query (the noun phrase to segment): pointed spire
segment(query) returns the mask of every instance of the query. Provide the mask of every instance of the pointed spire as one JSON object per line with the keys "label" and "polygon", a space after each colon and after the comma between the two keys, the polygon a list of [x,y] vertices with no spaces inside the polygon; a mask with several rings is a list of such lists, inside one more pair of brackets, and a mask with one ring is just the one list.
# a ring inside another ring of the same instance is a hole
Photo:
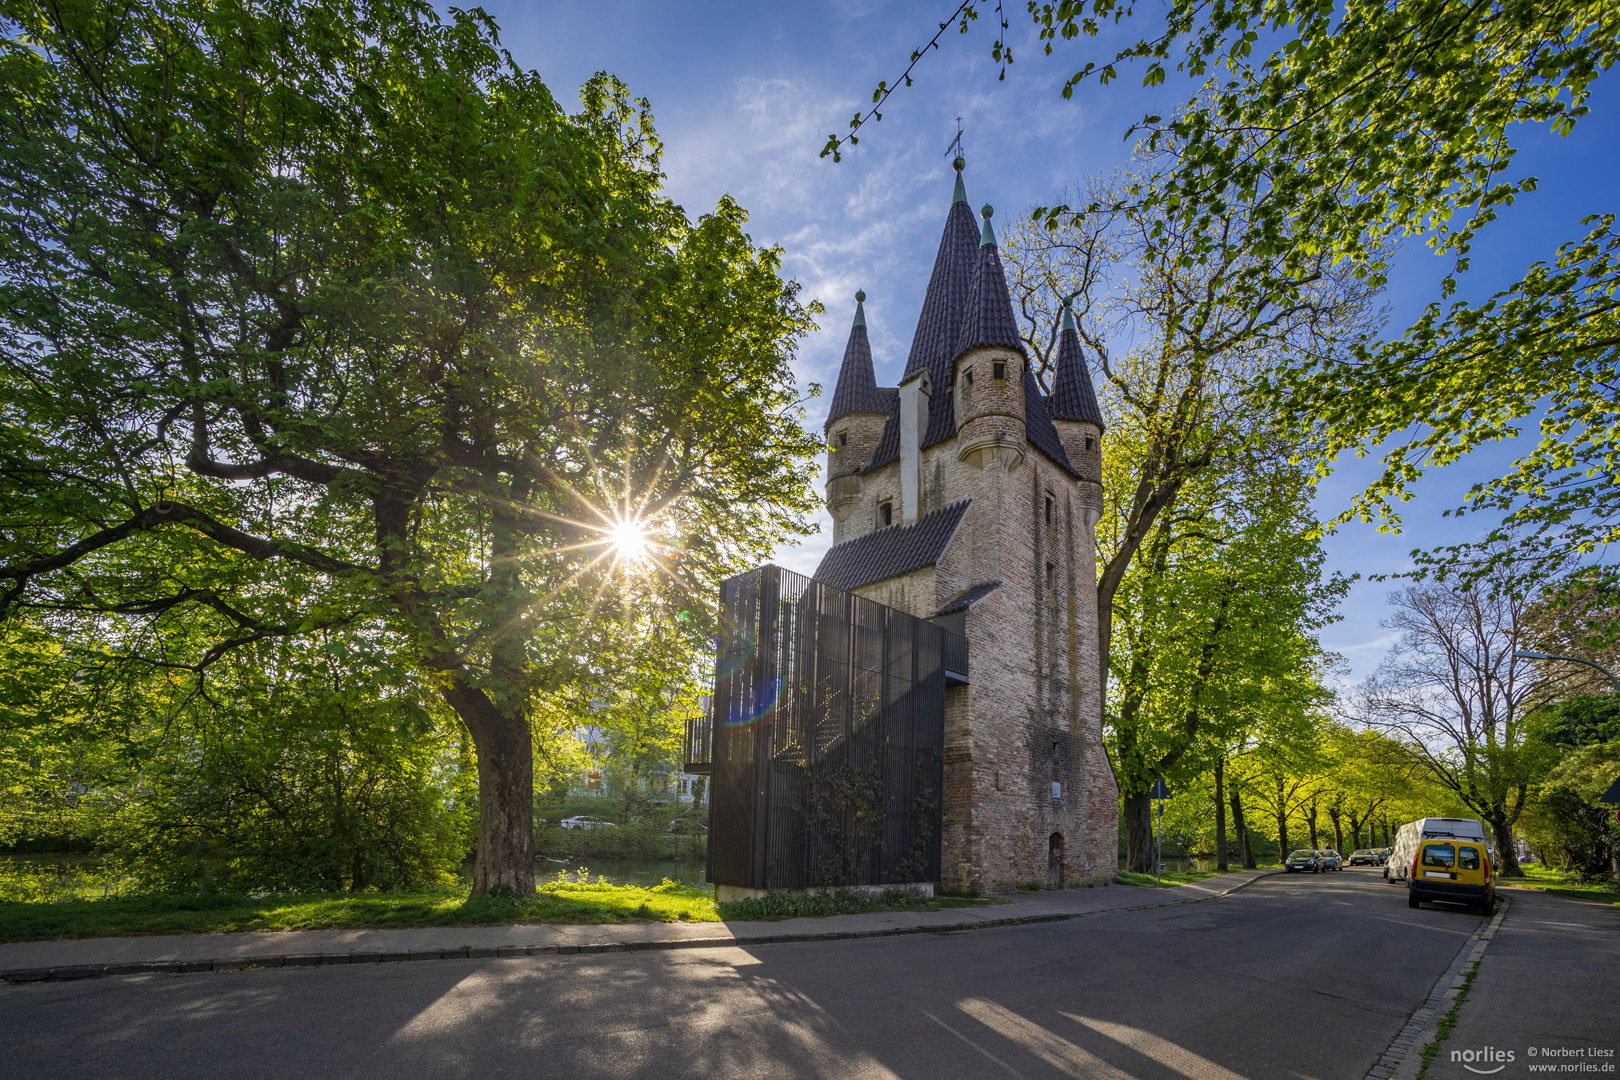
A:
{"label": "pointed spire", "polygon": [[1014,315],[1009,292],[990,221],[993,209],[987,204],[981,212],[984,218],[984,228],[976,261],[977,267],[969,287],[958,340],[952,356],[953,361],[973,348],[992,346],[1008,348],[1027,358]]}
{"label": "pointed spire", "polygon": [[888,402],[877,389],[864,312],[865,291],[858,291],[856,295],[857,306],[825,427],[850,414],[863,413],[883,414],[888,412]]}
{"label": "pointed spire", "polygon": [[990,220],[993,215],[993,207],[987,203],[982,208],[980,212],[984,220],[980,240],[980,247],[997,244]]}
{"label": "pointed spire", "polygon": [[953,198],[953,203],[961,203],[966,204],[967,200],[962,174],[965,167],[965,159],[959,155],[953,161],[953,168],[957,174]]}
{"label": "pointed spire", "polygon": [[1081,421],[1094,424],[1101,430],[1105,427],[1097,402],[1092,381],[1081,348],[1071,307],[1074,296],[1064,297],[1062,326],[1051,401],[1051,413],[1054,420]]}
{"label": "pointed spire", "polygon": [[[972,223],[972,212],[967,202],[961,174],[958,170],[955,194],[951,203],[902,380],[907,381],[921,371],[928,371],[935,385],[948,385],[962,308],[973,269],[976,230]],[[931,424],[930,437],[924,445],[936,440]]]}

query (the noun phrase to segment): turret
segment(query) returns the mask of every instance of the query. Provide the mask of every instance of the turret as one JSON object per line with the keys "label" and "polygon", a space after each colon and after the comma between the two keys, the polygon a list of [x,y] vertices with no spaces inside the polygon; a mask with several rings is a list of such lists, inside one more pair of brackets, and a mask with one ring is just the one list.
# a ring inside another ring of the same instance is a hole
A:
{"label": "turret", "polygon": [[1094,524],[1101,512],[1102,438],[1105,427],[1081,347],[1071,307],[1073,295],[1064,298],[1062,324],[1050,409],[1053,422],[1070,463],[1082,478],[1081,500],[1088,510],[1088,524]]}
{"label": "turret", "polygon": [[864,290],[856,293],[857,307],[824,430],[828,444],[827,506],[836,521],[844,521],[859,502],[862,481],[857,472],[871,459],[889,413],[889,401],[877,387],[864,313]]}
{"label": "turret", "polygon": [[981,469],[996,461],[1010,471],[1022,462],[1027,446],[1025,395],[1026,354],[1019,336],[991,222],[994,209],[987,204],[982,210],[983,224],[976,267],[970,283],[954,360],[952,389],[959,459]]}

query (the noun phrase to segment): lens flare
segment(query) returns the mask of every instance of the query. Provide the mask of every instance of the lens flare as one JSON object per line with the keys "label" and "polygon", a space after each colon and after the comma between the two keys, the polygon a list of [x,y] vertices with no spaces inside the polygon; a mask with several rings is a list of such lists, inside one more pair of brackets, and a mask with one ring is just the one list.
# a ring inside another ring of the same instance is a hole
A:
{"label": "lens flare", "polygon": [[633,563],[639,561],[649,553],[650,542],[646,530],[640,522],[633,520],[625,520],[614,525],[610,532],[611,542],[619,558],[624,561]]}

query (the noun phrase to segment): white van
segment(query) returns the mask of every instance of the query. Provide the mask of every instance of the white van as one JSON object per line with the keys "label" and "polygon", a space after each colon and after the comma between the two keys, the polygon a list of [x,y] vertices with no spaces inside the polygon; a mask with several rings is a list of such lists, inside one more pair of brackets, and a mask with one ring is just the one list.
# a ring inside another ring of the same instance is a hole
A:
{"label": "white van", "polygon": [[1386,861],[1384,876],[1386,881],[1399,884],[1407,881],[1419,844],[1425,839],[1440,837],[1473,840],[1484,844],[1489,853],[1492,865],[1496,865],[1497,855],[1493,836],[1479,820],[1454,818],[1422,818],[1398,827],[1392,850]]}

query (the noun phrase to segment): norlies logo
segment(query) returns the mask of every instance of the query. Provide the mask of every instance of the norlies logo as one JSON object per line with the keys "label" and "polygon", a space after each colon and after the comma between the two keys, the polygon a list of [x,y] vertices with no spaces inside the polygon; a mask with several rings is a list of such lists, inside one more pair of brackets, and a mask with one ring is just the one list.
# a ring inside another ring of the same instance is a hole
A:
{"label": "norlies logo", "polygon": [[1507,1065],[1515,1060],[1515,1052],[1487,1046],[1481,1049],[1453,1050],[1450,1055],[1452,1062],[1461,1064],[1466,1069],[1479,1075],[1490,1075],[1502,1071]]}

